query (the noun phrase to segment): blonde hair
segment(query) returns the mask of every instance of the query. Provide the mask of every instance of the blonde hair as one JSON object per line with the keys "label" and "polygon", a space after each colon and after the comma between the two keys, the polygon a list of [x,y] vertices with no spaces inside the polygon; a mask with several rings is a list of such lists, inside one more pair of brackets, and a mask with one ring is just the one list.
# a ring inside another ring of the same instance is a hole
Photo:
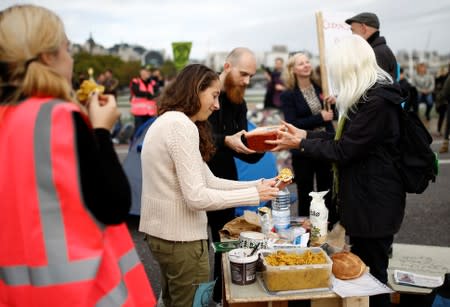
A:
{"label": "blonde hair", "polygon": [[0,103],[17,103],[21,98],[34,96],[41,97],[49,96],[69,101],[73,101],[71,84],[62,76],[39,60],[41,53],[57,53],[60,47],[67,38],[62,21],[56,14],[45,8],[32,5],[14,5],[0,12]]}
{"label": "blonde hair", "polygon": [[343,38],[330,48],[327,58],[328,70],[329,68],[332,86],[337,96],[336,105],[341,115],[347,115],[348,111],[360,100],[364,102],[366,92],[377,83],[380,84],[393,84],[392,77],[386,72],[378,66],[374,52],[371,46],[361,36],[352,34]]}
{"label": "blonde hair", "polygon": [[286,65],[286,69],[283,70],[282,79],[284,82],[287,89],[292,90],[297,86],[297,78],[294,72],[294,69],[296,61],[299,57],[304,56],[307,58],[306,54],[302,53],[296,53],[289,58]]}

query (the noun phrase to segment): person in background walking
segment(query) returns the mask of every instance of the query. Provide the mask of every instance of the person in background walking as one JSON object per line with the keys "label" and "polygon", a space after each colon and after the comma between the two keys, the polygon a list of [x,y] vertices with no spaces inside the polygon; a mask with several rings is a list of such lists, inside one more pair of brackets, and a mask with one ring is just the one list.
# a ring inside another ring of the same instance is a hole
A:
{"label": "person in background walking", "polygon": [[104,79],[103,84],[105,88],[104,93],[106,94],[110,94],[114,96],[117,100],[117,92],[119,84],[119,82],[113,75],[113,74],[112,70],[108,68],[108,69],[105,70],[104,75],[105,78]]}
{"label": "person in background walking", "polygon": [[[108,94],[113,95],[117,102],[117,92],[119,84],[119,82],[113,75],[113,73],[111,69],[108,68],[104,71],[103,76],[104,74],[104,79],[102,84],[104,87],[104,94]],[[114,143],[120,143],[119,136],[120,133],[122,129],[122,123],[121,118],[120,116],[114,125],[112,130],[111,135],[113,142]]]}
{"label": "person in background walking", "polygon": [[285,90],[285,85],[284,87],[283,81],[281,77],[283,71],[284,59],[279,57],[275,59],[275,64],[274,68],[272,72],[266,74],[267,81],[266,92],[264,103],[264,108],[275,108],[280,109],[282,105],[280,98],[281,93]]}
{"label": "person in background walking", "polygon": [[130,113],[135,117],[134,124],[135,122],[134,132],[138,131],[139,127],[143,124],[149,119],[157,115],[157,104],[155,99],[160,94],[156,87],[156,83],[153,79],[152,81],[150,72],[145,66],[140,69],[139,77],[132,79],[130,83],[130,102],[131,106]]}
{"label": "person in background walking", "polygon": [[221,85],[218,74],[204,65],[194,64],[185,67],[171,83],[167,86],[159,103],[158,117],[148,130],[145,136],[142,153],[142,172],[143,176],[141,216],[139,231],[146,233],[150,249],[161,269],[162,298],[166,307],[191,307],[197,285],[209,280],[209,262],[207,238],[207,217],[205,211],[233,208],[241,204],[258,205],[260,201],[272,200],[278,193],[274,179],[242,182],[222,179],[214,176],[206,163],[214,154],[215,147],[212,140],[208,118],[213,112],[218,110]]}
{"label": "person in background walking", "polygon": [[445,117],[447,112],[448,106],[448,101],[444,100],[437,100],[437,95],[442,89],[446,79],[449,74],[448,68],[446,67],[441,67],[440,71],[435,79],[435,87],[433,93],[433,99],[436,103],[435,105],[437,113],[438,113],[437,132],[438,136],[442,136],[442,132],[441,132]]}
{"label": "person in background walking", "polygon": [[406,99],[404,109],[408,111],[415,110],[415,105],[417,105],[417,99],[413,94],[413,87],[406,78],[405,75],[404,70],[401,66],[400,70],[400,74],[398,83],[399,83],[402,92],[402,96],[407,98]]}
{"label": "person in background walking", "polygon": [[[439,103],[446,104],[448,105],[450,101],[450,75],[449,73],[445,81],[441,90],[436,96],[437,101],[439,101]],[[447,119],[444,134],[444,139],[441,147],[439,151],[440,153],[444,153],[448,152],[449,144],[450,122],[450,111],[447,107]]]}
{"label": "person in background walking", "polygon": [[1,244],[0,251],[0,306],[129,306],[155,306],[155,299],[146,274],[137,254],[125,223],[131,203],[130,187],[112,144],[109,131],[119,115],[114,96],[93,93],[85,106],[81,106],[72,95],[71,83],[73,60],[69,52],[69,44],[62,21],[55,13],[43,7],[31,5],[14,5],[0,12],[0,195],[2,195],[0,221]]}
{"label": "person in background walking", "polygon": [[380,23],[376,14],[368,12],[364,12],[344,21],[351,26],[352,33],[359,35],[365,39],[371,46],[374,50],[378,65],[384,70],[390,74],[395,82],[397,78],[397,61],[392,51],[387,45],[385,37],[380,36]]}
{"label": "person in background walking", "polygon": [[[284,114],[285,121],[301,129],[307,129],[317,131],[326,131],[330,133],[334,133],[334,128],[332,122],[334,114],[332,109],[326,110],[326,102],[330,105],[334,104],[335,98],[331,96],[324,99],[321,88],[311,81],[312,73],[312,66],[307,56],[302,53],[297,53],[289,58],[283,77],[287,90],[281,94],[282,109]],[[316,190],[323,191],[331,189],[332,181],[331,165],[328,161],[324,161],[302,156],[299,151],[296,149],[291,151],[292,155],[292,164],[294,171],[297,186],[298,200],[298,212],[299,216],[309,216],[309,211],[311,199],[309,193]],[[326,195],[326,205],[329,210],[330,227],[337,221],[336,209],[331,203],[331,192]]]}
{"label": "person in background walking", "polygon": [[416,68],[416,72],[412,79],[412,84],[416,87],[418,94],[417,99],[418,107],[422,103],[426,103],[426,109],[425,116],[427,121],[430,121],[430,113],[433,106],[433,99],[432,94],[434,90],[435,86],[435,82],[434,78],[431,74],[427,72],[427,67],[425,63],[419,63]]}
{"label": "person in background walking", "polygon": [[[303,156],[337,163],[334,169],[334,192],[337,200],[341,223],[349,236],[352,252],[359,256],[370,269],[370,273],[383,283],[387,283],[387,271],[389,260],[389,250],[392,244],[394,234],[399,231],[404,216],[406,195],[401,177],[394,162],[399,159],[400,125],[399,119],[403,98],[398,84],[394,84],[391,76],[377,65],[375,54],[370,45],[358,35],[351,35],[343,38],[331,48],[327,62],[337,97],[336,105],[340,116],[336,134],[319,131],[303,130],[286,123],[287,132],[282,127],[279,131],[277,140],[265,142],[278,145],[273,151],[297,148]],[[370,306],[391,307],[389,294],[370,296]]]}

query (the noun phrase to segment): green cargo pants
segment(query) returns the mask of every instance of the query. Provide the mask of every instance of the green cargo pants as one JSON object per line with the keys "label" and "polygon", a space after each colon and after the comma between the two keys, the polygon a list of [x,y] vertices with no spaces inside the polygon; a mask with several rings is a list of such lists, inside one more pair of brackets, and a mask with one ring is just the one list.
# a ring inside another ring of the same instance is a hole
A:
{"label": "green cargo pants", "polygon": [[151,251],[155,259],[159,263],[161,274],[161,280],[162,298],[166,307],[181,307],[192,306],[193,300],[198,284],[208,281],[210,271],[207,240],[200,240],[189,242],[183,242],[169,241],[147,235],[147,240]]}

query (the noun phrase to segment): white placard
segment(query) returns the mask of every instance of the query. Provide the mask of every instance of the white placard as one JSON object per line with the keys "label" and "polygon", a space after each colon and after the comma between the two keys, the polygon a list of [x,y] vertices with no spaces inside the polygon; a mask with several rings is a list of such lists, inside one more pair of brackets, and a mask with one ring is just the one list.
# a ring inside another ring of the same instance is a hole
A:
{"label": "white placard", "polygon": [[325,96],[332,95],[331,83],[329,78],[329,74],[326,62],[326,56],[329,48],[343,37],[353,34],[352,33],[349,25],[345,23],[345,20],[354,16],[354,13],[348,12],[316,12],[316,23],[318,36],[320,61],[323,91]]}

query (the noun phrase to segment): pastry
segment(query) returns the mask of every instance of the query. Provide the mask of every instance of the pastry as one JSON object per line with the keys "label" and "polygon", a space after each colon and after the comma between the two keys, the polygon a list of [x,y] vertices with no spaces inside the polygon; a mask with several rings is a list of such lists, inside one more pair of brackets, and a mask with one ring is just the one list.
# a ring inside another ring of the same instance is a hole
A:
{"label": "pastry", "polygon": [[95,81],[89,80],[84,80],[80,86],[80,90],[79,88],[76,93],[77,99],[81,104],[85,104],[86,103],[88,99],[90,94],[94,91],[98,91],[100,93],[98,94],[103,94],[104,90],[104,86],[100,85],[98,85]]}
{"label": "pastry", "polygon": [[293,178],[293,174],[291,170],[292,169],[286,168],[282,168],[284,169],[281,169],[277,177],[280,181],[284,182],[288,182],[292,180]]}

